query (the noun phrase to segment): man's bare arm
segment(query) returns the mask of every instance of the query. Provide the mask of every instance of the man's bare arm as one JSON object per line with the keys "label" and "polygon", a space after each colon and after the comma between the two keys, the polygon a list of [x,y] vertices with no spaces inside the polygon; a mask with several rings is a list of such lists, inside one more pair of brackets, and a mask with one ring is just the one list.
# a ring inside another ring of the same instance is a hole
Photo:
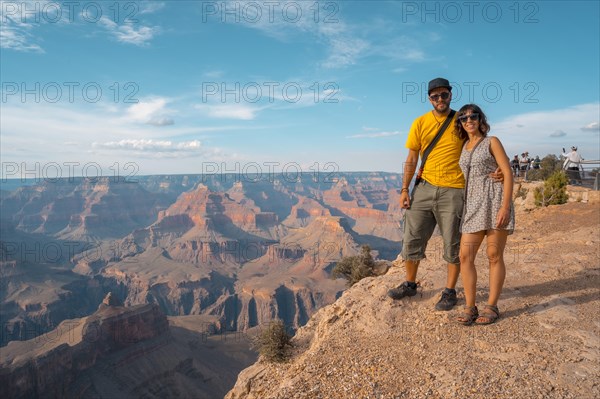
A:
{"label": "man's bare arm", "polygon": [[410,208],[410,202],[409,187],[413,177],[416,170],[417,165],[419,157],[418,151],[413,150],[409,150],[409,152],[403,167],[403,180],[400,199],[401,207],[404,208]]}
{"label": "man's bare arm", "polygon": [[494,181],[499,182],[504,182],[504,175],[500,167],[498,167],[495,171],[490,173],[489,175]]}

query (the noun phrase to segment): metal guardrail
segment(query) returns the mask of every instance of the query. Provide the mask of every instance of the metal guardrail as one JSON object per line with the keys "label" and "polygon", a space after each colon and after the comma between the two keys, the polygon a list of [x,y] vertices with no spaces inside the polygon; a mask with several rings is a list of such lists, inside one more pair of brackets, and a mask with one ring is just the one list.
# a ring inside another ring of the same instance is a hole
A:
{"label": "metal guardrail", "polygon": [[[565,168],[564,157],[560,160],[563,162],[563,169],[569,179],[570,184],[580,185],[595,190],[600,190],[600,160],[585,160],[579,163],[579,171],[572,171]],[[530,165],[532,164],[519,164],[519,169],[513,169],[513,175],[516,181],[528,181],[528,171],[537,170]]]}
{"label": "metal guardrail", "polygon": [[600,190],[600,173],[598,173],[598,169],[600,169],[600,160],[584,160],[579,163],[579,171],[575,171],[565,170],[570,181],[578,183],[580,181],[582,186],[590,187],[594,190]]}

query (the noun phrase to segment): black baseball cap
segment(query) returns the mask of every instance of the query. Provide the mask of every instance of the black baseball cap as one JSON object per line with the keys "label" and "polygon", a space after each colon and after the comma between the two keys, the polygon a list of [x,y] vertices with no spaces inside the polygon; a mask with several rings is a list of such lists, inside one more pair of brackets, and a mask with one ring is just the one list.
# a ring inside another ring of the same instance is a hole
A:
{"label": "black baseball cap", "polygon": [[451,92],[452,88],[452,87],[447,79],[441,78],[438,78],[434,79],[429,82],[428,91],[428,96],[432,90],[442,87],[449,89]]}

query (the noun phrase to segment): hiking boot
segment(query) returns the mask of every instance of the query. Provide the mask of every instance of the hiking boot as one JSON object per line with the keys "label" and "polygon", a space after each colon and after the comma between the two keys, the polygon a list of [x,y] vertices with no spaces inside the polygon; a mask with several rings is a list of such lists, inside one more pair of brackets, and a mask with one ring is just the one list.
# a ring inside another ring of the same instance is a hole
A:
{"label": "hiking boot", "polygon": [[416,286],[417,287],[416,283],[413,283],[406,281],[399,286],[388,291],[387,295],[393,299],[400,299],[407,296],[415,296],[417,292]]}
{"label": "hiking boot", "polygon": [[442,311],[447,311],[453,308],[457,303],[457,295],[455,289],[450,289],[446,288],[442,293],[440,301],[435,305],[435,309]]}

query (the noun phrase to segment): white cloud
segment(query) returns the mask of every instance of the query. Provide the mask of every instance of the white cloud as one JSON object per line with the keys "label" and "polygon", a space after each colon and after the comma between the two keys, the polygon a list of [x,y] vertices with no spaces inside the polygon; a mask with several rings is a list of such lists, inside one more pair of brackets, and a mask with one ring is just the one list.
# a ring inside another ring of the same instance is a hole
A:
{"label": "white cloud", "polygon": [[[326,45],[328,54],[322,64],[326,68],[340,68],[354,64],[369,49],[370,43],[365,39],[359,38],[352,28],[342,21],[337,3],[332,2],[327,4],[310,2],[290,1],[273,2],[271,6],[252,0],[227,0],[229,4],[223,3],[217,7],[217,14],[209,16],[209,21],[211,18],[232,23],[241,24],[249,28],[259,30],[267,35],[282,41],[287,41],[289,36],[296,33],[312,35],[315,39],[321,41]],[[226,7],[231,10],[235,10],[240,18],[222,15]]]}
{"label": "white cloud", "polygon": [[240,104],[207,105],[203,104],[198,104],[194,107],[212,118],[227,119],[251,120],[255,119],[257,114],[262,108],[249,106]]}
{"label": "white cloud", "polygon": [[37,44],[31,42],[32,36],[22,28],[15,26],[1,24],[0,29],[0,48],[10,49],[23,52],[33,52],[44,53],[44,50]]}
{"label": "white cloud", "polygon": [[581,127],[581,130],[586,131],[596,132],[600,131],[600,123],[596,122],[593,122]]}
{"label": "white cloud", "polygon": [[30,20],[35,21],[36,15],[34,13],[25,18],[24,9],[33,10],[40,7],[40,4],[32,4],[32,2],[20,2],[6,1],[2,0],[0,3],[0,48],[9,49],[24,52],[34,52],[43,53],[44,51],[39,44],[35,43],[36,40],[31,32],[35,26]]}
{"label": "white cloud", "polygon": [[[341,68],[356,64],[363,58],[373,56],[410,62],[421,62],[428,59],[421,47],[421,41],[436,42],[442,37],[435,33],[420,35],[418,41],[401,33],[396,21],[387,21],[377,18],[357,24],[351,24],[343,20],[343,15],[337,2],[319,2],[288,0],[273,2],[270,6],[253,0],[229,0],[225,3],[221,2],[212,8],[203,4],[203,18],[213,21],[241,24],[248,28],[258,30],[269,36],[285,42],[290,41],[289,37],[295,34],[300,34],[324,44],[326,51],[324,59],[319,63],[322,67],[330,69]],[[228,15],[225,10],[231,10]]]}
{"label": "white cloud", "polygon": [[[76,15],[70,15],[72,9],[77,12],[81,9],[81,5],[67,5],[49,0],[36,0],[8,1],[0,0],[0,47],[23,52],[34,52],[45,53],[43,49],[37,42],[41,41],[32,33],[41,25],[51,24],[64,27],[73,26],[79,22]],[[99,25],[104,27],[117,41],[145,47],[160,31],[160,27],[141,26],[136,27],[132,20],[126,20],[121,24],[117,24],[106,15],[112,15],[112,11],[98,4],[94,7],[85,8],[79,13],[83,21],[98,21]],[[145,14],[154,13],[164,7],[166,3],[145,1],[139,4],[139,14]],[[103,15],[98,19],[98,15]]]}
{"label": "white cloud", "polygon": [[126,21],[120,25],[111,20],[106,16],[102,16],[98,22],[114,37],[120,42],[132,44],[139,46],[143,46],[148,45],[149,41],[153,39],[154,36],[160,32],[160,28],[158,27],[141,26],[136,29],[132,21]]}
{"label": "white cloud", "polygon": [[4,162],[13,162],[19,165],[26,163],[28,169],[35,169],[34,165],[52,162],[63,166],[63,177],[68,175],[67,163],[78,163],[74,174],[78,175],[86,164],[93,163],[101,166],[103,175],[113,176],[115,166],[124,175],[131,173],[123,166],[132,163],[137,165],[139,175],[166,173],[201,173],[203,162],[223,162],[231,160],[237,149],[235,142],[230,147],[222,148],[223,143],[231,143],[231,138],[219,139],[226,132],[238,133],[247,130],[262,131],[269,126],[250,126],[246,123],[203,126],[197,115],[185,125],[181,123],[168,129],[157,129],[144,123],[137,123],[127,118],[127,110],[121,103],[118,112],[106,112],[107,107],[100,103],[80,105],[73,104],[21,103],[2,104],[2,117],[0,121],[0,159]]}
{"label": "white cloud", "polygon": [[[60,161],[85,161],[88,151],[101,151],[98,159],[108,159],[107,163],[111,164],[117,156],[127,157],[148,154],[148,150],[143,152],[140,148],[165,147],[164,153],[174,154],[180,151],[197,149],[200,142],[195,140],[189,141],[174,140],[168,137],[196,137],[212,132],[239,131],[256,127],[232,125],[222,126],[204,126],[192,125],[173,127],[167,130],[154,128],[145,123],[138,123],[130,118],[131,111],[123,109],[116,113],[109,112],[100,104],[83,107],[54,104],[3,104],[0,122],[2,159],[18,162],[29,160],[41,161],[45,160]],[[123,150],[116,154],[109,151],[107,147],[101,144],[112,143],[113,147],[119,146]],[[203,147],[203,156],[214,149]],[[152,115],[140,110],[138,115]],[[125,151],[129,147],[132,153]]]}
{"label": "white cloud", "polygon": [[349,37],[338,37],[330,38],[330,54],[326,61],[323,62],[323,66],[327,68],[338,68],[348,66],[356,63],[358,59],[369,47],[369,43],[366,41],[361,39]]}
{"label": "white cloud", "polygon": [[95,142],[92,145],[93,147],[118,150],[124,150],[140,152],[147,152],[166,153],[175,152],[179,153],[184,152],[198,152],[201,148],[201,141],[196,140],[185,142],[175,142],[168,140],[138,139],[125,139],[118,141],[113,141],[101,143]]}
{"label": "white cloud", "polygon": [[153,1],[143,1],[139,3],[139,10],[140,14],[149,14],[154,13],[164,8],[167,5],[163,2]]}
{"label": "white cloud", "polygon": [[172,112],[172,111],[165,109],[169,99],[157,97],[159,98],[153,98],[145,101],[141,101],[136,104],[131,105],[127,110],[127,114],[126,118],[132,121],[140,123],[144,123],[156,126],[164,126],[173,125],[174,121],[168,114]]}
{"label": "white cloud", "polygon": [[138,121],[146,121],[158,112],[162,111],[167,102],[167,100],[163,98],[157,98],[152,100],[143,102],[141,101],[136,104],[130,106],[127,111],[128,116],[132,119]]}

